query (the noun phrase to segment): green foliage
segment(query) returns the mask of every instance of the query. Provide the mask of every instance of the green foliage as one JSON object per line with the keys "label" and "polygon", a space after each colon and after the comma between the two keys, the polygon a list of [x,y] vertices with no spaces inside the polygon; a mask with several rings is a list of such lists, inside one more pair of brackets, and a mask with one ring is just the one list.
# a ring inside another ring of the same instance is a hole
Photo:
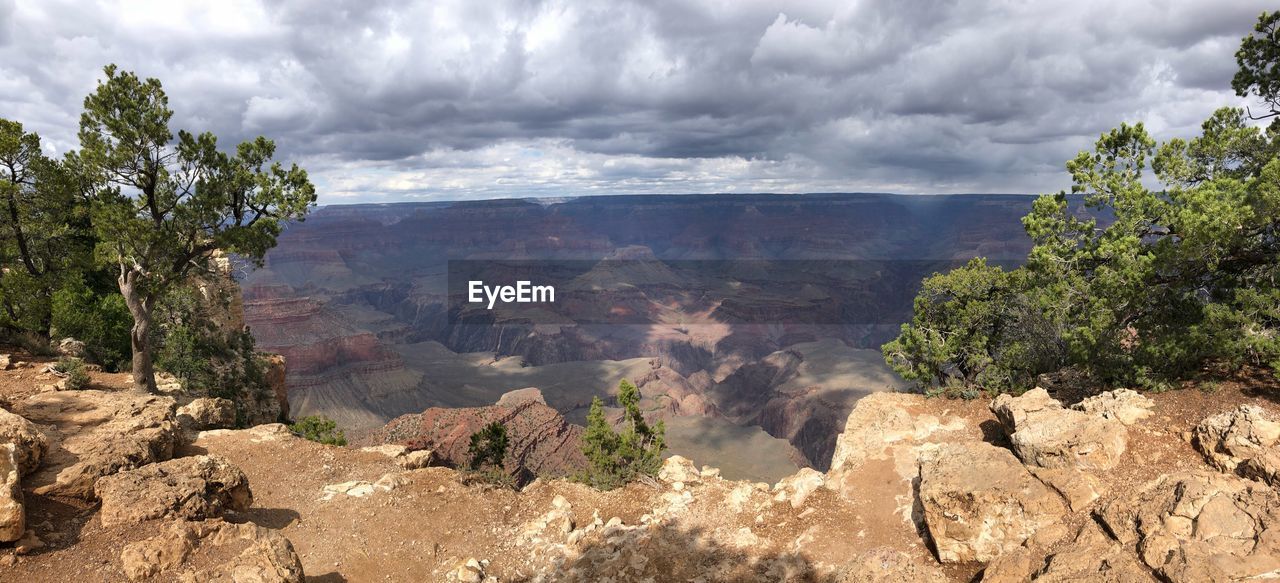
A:
{"label": "green foliage", "polygon": [[610,425],[605,416],[602,402],[598,397],[594,398],[588,414],[588,423],[583,439],[583,452],[589,463],[589,468],[575,479],[600,489],[613,489],[624,485],[643,475],[655,476],[662,466],[662,454],[665,450],[665,424],[660,421],[654,426],[648,425],[639,409],[640,391],[629,381],[625,379],[619,384],[618,403],[624,412],[622,432],[618,432]]}
{"label": "green foliage", "polygon": [[131,333],[134,380],[141,387],[155,389],[152,362],[152,318],[159,299],[174,285],[185,281],[190,274],[207,270],[211,254],[218,249],[260,263],[287,221],[301,220],[314,204],[315,191],[304,170],[271,162],[276,146],[263,136],[240,144],[232,154],[218,149],[216,136],[179,131],[176,138],[168,125],[173,114],[159,80],[141,78],[110,65],[104,69],[106,79],[85,99],[79,134],[83,167],[93,186],[90,192],[97,258],[117,271],[119,287],[135,323]]}
{"label": "green foliage", "polygon": [[159,368],[175,376],[191,394],[225,398],[236,402],[238,412],[243,401],[260,398],[270,392],[263,366],[256,353],[254,339],[247,330],[223,330],[214,324],[215,316],[193,285],[172,288],[160,304],[156,317],[158,324],[151,342],[156,348],[156,363]]}
{"label": "green foliage", "polygon": [[306,416],[288,427],[292,432],[308,440],[326,445],[345,446],[347,441],[343,432],[337,428],[336,422],[322,415]]}
{"label": "green foliage", "polygon": [[[1071,212],[1065,192],[1039,198],[1022,222],[1034,245],[1023,267],[1006,273],[978,260],[956,271],[927,279],[915,303],[915,313],[898,338],[884,346],[885,359],[901,374],[935,393],[954,393],[957,388],[982,387],[990,391],[1018,391],[1029,387],[1037,374],[1072,366],[1106,385],[1134,385],[1157,391],[1171,388],[1210,361],[1264,365],[1280,371],[1280,125],[1266,132],[1249,124],[1244,110],[1223,107],[1204,122],[1201,136],[1157,145],[1141,124],[1124,124],[1100,137],[1092,151],[1084,151],[1066,164],[1073,181],[1072,192],[1082,195],[1088,218]],[[1280,12],[1262,16],[1256,34],[1243,40],[1240,71],[1234,85],[1237,91],[1254,91],[1274,108],[1280,85],[1276,27]]]}
{"label": "green foliage", "polygon": [[53,367],[55,371],[64,375],[64,387],[68,390],[80,390],[88,387],[91,381],[83,361],[81,359],[72,357],[62,357]]}
{"label": "green foliage", "polygon": [[1232,87],[1241,98],[1251,94],[1258,95],[1274,115],[1280,111],[1280,68],[1275,65],[1280,62],[1280,11],[1272,12],[1263,11],[1255,26],[1254,33],[1244,38],[1236,56],[1239,68],[1232,81]]}
{"label": "green foliage", "polygon": [[0,325],[13,331],[31,332],[48,338],[51,324],[51,301],[54,291],[90,268],[92,241],[88,210],[83,197],[84,184],[74,155],[60,162],[42,154],[40,136],[25,132],[22,124],[0,118],[0,262],[7,267],[0,276]]}
{"label": "green foliage", "polygon": [[106,294],[95,292],[77,280],[54,293],[52,304],[52,325],[59,335],[73,337],[84,342],[91,357],[108,371],[116,371],[127,367],[130,356],[130,344],[129,335],[131,319],[122,297],[117,293]]}
{"label": "green foliage", "polygon": [[961,268],[926,279],[915,301],[912,323],[903,325],[900,336],[883,347],[886,361],[906,379],[937,386],[946,394],[978,397],[971,387],[980,386],[990,391],[1010,391],[1030,383],[1036,375],[1061,365],[1063,356],[1053,323],[1045,319],[1023,281],[1026,274],[1022,270],[1006,271],[978,257]]}
{"label": "green foliage", "polygon": [[508,446],[508,438],[506,428],[502,423],[494,421],[488,424],[480,430],[471,435],[469,445],[470,467],[474,470],[489,467],[501,470],[504,464],[504,460]]}

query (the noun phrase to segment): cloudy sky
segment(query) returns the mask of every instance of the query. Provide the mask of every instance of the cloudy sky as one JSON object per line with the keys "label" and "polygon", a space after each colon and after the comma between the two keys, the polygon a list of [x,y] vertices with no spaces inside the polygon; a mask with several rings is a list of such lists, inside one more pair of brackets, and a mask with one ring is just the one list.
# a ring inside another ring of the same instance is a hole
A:
{"label": "cloudy sky", "polygon": [[76,148],[75,128],[82,102],[108,62],[163,81],[175,113],[175,127],[216,132],[226,145],[260,134],[276,139],[283,158],[304,164],[320,187],[322,203],[633,193],[872,191],[915,193],[1056,191],[1068,185],[1062,163],[1119,121],[1143,121],[1160,138],[1190,135],[1216,106],[1248,104],[1229,91],[1236,47],[1268,2],[1245,0],[1160,1],[732,0],[554,0],[128,1],[0,0],[0,117],[15,119],[41,134],[52,153]]}

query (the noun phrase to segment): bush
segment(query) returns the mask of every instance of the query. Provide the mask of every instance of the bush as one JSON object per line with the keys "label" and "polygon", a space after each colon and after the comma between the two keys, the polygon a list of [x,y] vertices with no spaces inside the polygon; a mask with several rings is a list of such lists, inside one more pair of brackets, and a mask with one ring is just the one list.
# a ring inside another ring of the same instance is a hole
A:
{"label": "bush", "polygon": [[620,487],[642,476],[655,476],[662,466],[662,454],[665,450],[665,424],[660,421],[654,426],[648,425],[639,409],[639,390],[625,378],[619,385],[618,403],[623,408],[625,428],[620,433],[615,431],[605,418],[602,401],[598,397],[594,398],[588,416],[588,424],[583,439],[583,452],[589,463],[589,468],[575,477],[577,481],[605,490]]}
{"label": "bush", "polygon": [[63,357],[52,367],[55,371],[64,375],[64,387],[68,390],[80,390],[89,386],[91,379],[82,360],[78,358],[70,357]]}
{"label": "bush", "polygon": [[337,428],[336,422],[322,415],[306,416],[288,427],[292,432],[308,440],[327,445],[344,446],[348,444],[343,432]]}
{"label": "bush", "polygon": [[59,335],[73,337],[85,343],[87,353],[108,371],[127,370],[131,361],[131,343],[130,339],[132,319],[122,297],[118,294],[98,294],[81,282],[78,281],[55,292],[52,302],[52,325]]}
{"label": "bush", "polygon": [[238,424],[244,424],[243,413],[247,402],[272,398],[261,359],[257,355],[254,339],[247,330],[224,331],[215,324],[209,308],[194,289],[187,286],[177,288],[166,295],[155,319],[158,323],[152,344],[155,348],[156,365],[159,369],[173,374],[190,394],[233,400],[237,406]]}
{"label": "bush", "polygon": [[486,467],[502,469],[504,465],[504,460],[508,446],[508,439],[505,426],[501,423],[496,421],[490,423],[470,436],[469,452],[471,469],[476,470]]}

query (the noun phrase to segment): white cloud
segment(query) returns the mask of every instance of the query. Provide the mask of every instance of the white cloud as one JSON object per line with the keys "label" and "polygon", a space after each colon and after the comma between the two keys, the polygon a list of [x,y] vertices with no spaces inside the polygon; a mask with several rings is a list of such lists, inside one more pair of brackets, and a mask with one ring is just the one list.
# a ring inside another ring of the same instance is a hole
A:
{"label": "white cloud", "polygon": [[338,0],[319,9],[313,2],[74,2],[63,0],[0,0],[0,112],[40,132],[57,152],[73,148],[80,104],[108,61],[164,81],[179,127],[217,132],[226,146],[261,133],[277,139],[280,155],[304,164],[321,184],[321,202],[603,193],[739,191],[1042,192],[1066,185],[1061,163],[1119,121],[1146,121],[1162,138],[1189,134],[1219,104],[1244,104],[1227,87],[1234,65],[1233,51],[1266,1],[1116,2],[1110,0],[1018,3],[939,0],[921,3],[820,0],[786,2],[732,0],[591,2],[584,0]]}

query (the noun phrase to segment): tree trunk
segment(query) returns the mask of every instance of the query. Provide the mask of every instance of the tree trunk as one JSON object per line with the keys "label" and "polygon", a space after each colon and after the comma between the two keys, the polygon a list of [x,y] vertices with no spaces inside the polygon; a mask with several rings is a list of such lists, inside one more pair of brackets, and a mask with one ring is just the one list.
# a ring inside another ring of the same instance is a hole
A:
{"label": "tree trunk", "polygon": [[152,323],[152,297],[138,289],[138,271],[130,270],[122,273],[119,279],[119,287],[134,321],[131,331],[132,371],[134,387],[140,391],[156,392],[156,384],[150,342],[150,334]]}

